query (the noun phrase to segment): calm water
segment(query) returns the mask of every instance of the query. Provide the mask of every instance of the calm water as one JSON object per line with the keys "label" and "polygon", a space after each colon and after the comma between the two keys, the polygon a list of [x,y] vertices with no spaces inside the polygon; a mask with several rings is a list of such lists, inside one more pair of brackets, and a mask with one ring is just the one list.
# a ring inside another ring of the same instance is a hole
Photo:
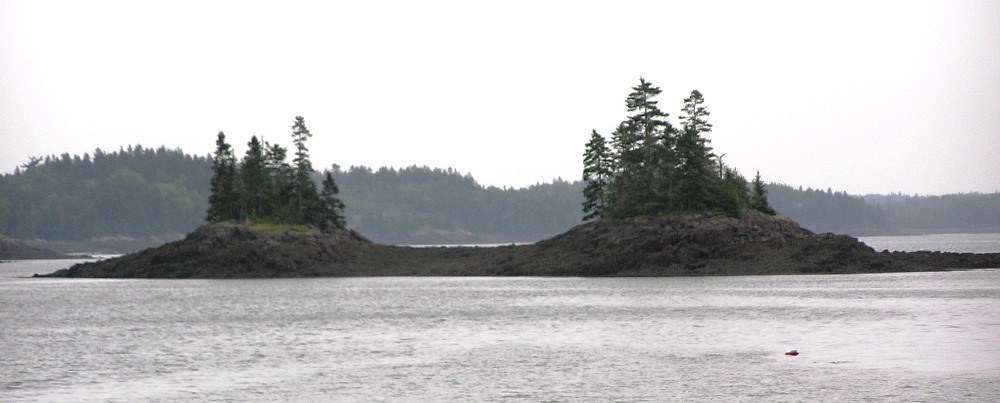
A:
{"label": "calm water", "polygon": [[878,251],[887,249],[891,251],[913,251],[924,250],[950,252],[993,253],[1000,252],[1000,233],[987,233],[985,234],[938,234],[915,236],[885,236],[861,237],[860,240]]}
{"label": "calm water", "polygon": [[[284,401],[518,401],[628,400],[633,401],[848,401],[995,401],[1000,394],[1000,270],[870,275],[617,279],[544,278],[382,278],[214,281],[196,280],[76,280],[20,278],[68,266],[67,261],[11,262],[0,265],[0,401]],[[799,349],[799,357],[783,356],[784,350]]]}

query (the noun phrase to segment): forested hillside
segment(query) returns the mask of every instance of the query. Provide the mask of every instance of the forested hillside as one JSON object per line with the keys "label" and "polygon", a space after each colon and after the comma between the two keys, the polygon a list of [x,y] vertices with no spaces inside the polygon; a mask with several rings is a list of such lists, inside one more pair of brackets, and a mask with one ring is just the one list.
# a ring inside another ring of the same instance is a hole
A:
{"label": "forested hillside", "polygon": [[899,194],[881,195],[865,195],[864,200],[881,208],[890,223],[902,233],[916,233],[968,232],[972,233],[985,232],[1000,232],[1000,193],[967,193],[938,196],[912,196]]}
{"label": "forested hillside", "polygon": [[137,145],[109,153],[98,149],[92,154],[51,156],[33,159],[13,173],[0,177],[0,233],[20,239],[83,240],[106,236],[119,236],[139,237],[168,234],[184,234],[197,226],[204,219],[211,175],[211,159],[184,154],[181,150],[153,149]]}
{"label": "forested hillside", "polygon": [[[186,234],[205,221],[208,204],[213,161],[208,157],[186,155],[181,150],[155,149],[131,146],[114,152],[95,151],[93,155],[72,156],[68,154],[33,159],[14,173],[0,176],[0,233],[19,239],[86,242],[101,237],[154,237]],[[348,226],[378,241],[394,243],[469,242],[528,242],[557,234],[579,223],[581,219],[582,182],[557,181],[517,189],[480,186],[470,175],[461,175],[457,171],[421,167],[373,169],[353,166],[350,170],[331,170],[340,188]],[[314,178],[319,184],[323,176],[317,172]]]}
{"label": "forested hillside", "polygon": [[393,243],[445,243],[534,241],[560,233],[580,223],[582,215],[581,207],[583,182],[567,182],[562,180],[521,188],[498,188],[479,185],[470,175],[463,175],[452,169],[443,170],[415,166],[401,169],[383,168],[375,171],[363,166],[333,172],[341,191],[348,226],[378,241]]}
{"label": "forested hillside", "polygon": [[861,197],[849,195],[845,192],[838,192],[809,189],[804,190],[781,184],[769,184],[768,191],[770,203],[776,211],[793,219],[803,227],[816,232],[828,232],[857,235],[887,234],[893,232],[894,225],[888,220],[886,215],[879,206],[866,203]]}

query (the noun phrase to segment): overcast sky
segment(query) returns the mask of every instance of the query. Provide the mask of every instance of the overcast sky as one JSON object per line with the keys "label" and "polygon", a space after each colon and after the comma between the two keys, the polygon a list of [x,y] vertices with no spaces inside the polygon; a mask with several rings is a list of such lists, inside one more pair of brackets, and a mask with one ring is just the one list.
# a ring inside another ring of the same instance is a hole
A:
{"label": "overcast sky", "polygon": [[174,1],[0,1],[0,171],[9,172],[32,156],[114,150],[124,145],[165,146],[204,156],[212,152],[217,131],[223,130],[241,156],[252,134],[289,147],[293,117],[302,114],[314,136],[309,143],[314,167],[368,165],[453,167],[487,185],[519,187],[560,178],[578,180],[582,169],[581,154],[592,128],[606,135],[626,116],[624,99],[641,76],[663,89],[659,105],[675,121],[686,95],[694,88],[703,92],[714,128],[709,138],[726,163],[751,177],[758,169],[764,180],[861,194],[897,192],[927,194],[1000,191],[1000,1],[801,2],[455,1],[248,2]]}

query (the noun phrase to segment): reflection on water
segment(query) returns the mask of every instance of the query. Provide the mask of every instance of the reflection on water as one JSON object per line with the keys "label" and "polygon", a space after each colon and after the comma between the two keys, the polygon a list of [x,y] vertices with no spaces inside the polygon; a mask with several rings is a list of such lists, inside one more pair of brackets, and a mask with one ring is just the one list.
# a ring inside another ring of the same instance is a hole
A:
{"label": "reflection on water", "polygon": [[[8,273],[47,272],[67,264],[46,262],[0,264],[0,339],[0,400],[142,401],[211,400],[451,400],[474,401],[517,400],[722,400],[769,401],[860,400],[988,401],[1000,392],[1000,270],[864,275],[619,279],[543,278],[371,278],[264,280],[73,280],[17,278]],[[793,347],[802,353],[796,358],[782,354]]]}

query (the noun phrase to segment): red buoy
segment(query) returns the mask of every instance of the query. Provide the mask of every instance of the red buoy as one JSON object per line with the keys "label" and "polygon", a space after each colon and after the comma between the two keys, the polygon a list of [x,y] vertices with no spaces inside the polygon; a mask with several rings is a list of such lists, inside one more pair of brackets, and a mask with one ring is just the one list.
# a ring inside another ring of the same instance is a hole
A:
{"label": "red buoy", "polygon": [[785,352],[785,355],[790,356],[795,356],[799,355],[799,353],[798,351],[793,349]]}

